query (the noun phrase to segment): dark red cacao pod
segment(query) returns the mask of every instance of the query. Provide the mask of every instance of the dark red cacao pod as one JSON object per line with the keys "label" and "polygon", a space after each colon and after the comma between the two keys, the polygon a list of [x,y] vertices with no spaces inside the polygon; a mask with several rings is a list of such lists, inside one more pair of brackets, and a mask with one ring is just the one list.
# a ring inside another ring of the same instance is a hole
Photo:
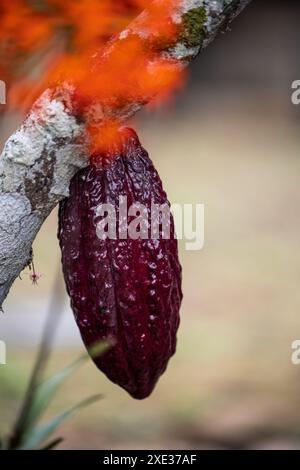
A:
{"label": "dark red cacao pod", "polygon": [[119,136],[119,146],[104,155],[94,156],[89,167],[79,172],[73,179],[70,186],[70,197],[61,203],[59,215],[59,237],[62,254],[63,271],[75,318],[84,342],[87,348],[104,339],[114,339],[114,346],[103,355],[93,359],[99,369],[105,373],[109,379],[121,386],[135,398],[142,399],[150,395],[158,379],[165,369],[176,348],[176,335],[179,324],[179,311],[182,298],[181,285],[181,268],[178,258],[177,242],[174,232],[173,217],[170,218],[170,239],[99,239],[96,233],[96,209],[100,204],[109,203],[115,205],[118,214],[119,196],[127,196],[128,207],[135,202],[142,203],[150,214],[151,201],[157,204],[169,204],[160,179],[147,153],[142,147],[135,132],[130,129],[121,129]]}

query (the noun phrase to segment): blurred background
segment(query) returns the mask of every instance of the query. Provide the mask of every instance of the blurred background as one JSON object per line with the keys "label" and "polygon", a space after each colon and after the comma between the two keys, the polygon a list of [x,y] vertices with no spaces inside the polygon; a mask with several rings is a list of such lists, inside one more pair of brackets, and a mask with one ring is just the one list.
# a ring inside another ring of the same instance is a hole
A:
{"label": "blurred background", "polygon": [[[98,371],[91,361],[76,373],[64,386],[52,404],[49,414],[57,413],[90,394],[103,393],[103,400],[73,417],[58,433],[66,438],[60,449],[110,449],[287,448],[300,449],[300,367],[291,364],[291,342],[300,338],[300,216],[299,158],[300,140],[299,126],[300,108],[291,103],[291,83],[300,77],[299,33],[300,5],[295,1],[255,0],[233,24],[231,32],[218,37],[193,64],[186,89],[165,109],[145,111],[134,124],[144,145],[158,169],[171,202],[205,204],[205,248],[198,252],[187,252],[182,242],[180,246],[180,256],[183,267],[183,302],[177,352],[151,397],[144,401],[135,401]],[[60,272],[60,254],[56,237],[57,215],[54,210],[40,232],[34,246],[36,270],[43,275],[37,287],[32,285],[27,269],[15,283],[0,317],[0,338],[7,343],[7,366],[0,366],[0,434],[5,433],[14,419],[32,367],[55,282],[63,283]],[[83,350],[83,346],[66,297],[65,297],[48,373],[58,370],[78,356]],[[7,116],[1,127],[1,146],[20,121],[21,116]],[[54,295],[60,295],[56,287]]]}

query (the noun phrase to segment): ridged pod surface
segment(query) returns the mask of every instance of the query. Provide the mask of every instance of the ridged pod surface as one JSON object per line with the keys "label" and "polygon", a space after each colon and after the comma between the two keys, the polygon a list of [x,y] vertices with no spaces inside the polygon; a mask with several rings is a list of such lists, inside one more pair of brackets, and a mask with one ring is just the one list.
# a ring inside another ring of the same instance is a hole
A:
{"label": "ridged pod surface", "polygon": [[[117,239],[99,239],[96,229],[99,218],[97,210],[101,204],[111,204],[115,207],[118,221],[120,196],[127,196],[128,207],[135,203],[143,204],[147,209],[151,229],[150,204],[169,204],[159,176],[146,152],[142,147],[135,132],[130,129],[121,129],[119,133],[119,144],[108,152],[93,157],[90,166],[78,173],[70,183],[70,197],[61,202],[59,216],[59,237],[62,254],[63,271],[75,318],[84,342],[87,348],[104,339],[112,339],[115,343],[105,354],[93,359],[99,369],[105,373],[109,379],[122,387],[135,398],[141,399],[150,395],[158,379],[165,369],[176,348],[176,335],[179,324],[179,311],[182,298],[181,285],[181,268],[178,258],[177,240],[174,234],[174,225],[172,215],[169,222],[170,239],[161,239],[161,223],[159,240],[150,237],[146,239],[119,239],[117,222]],[[128,224],[134,218],[128,217]]]}

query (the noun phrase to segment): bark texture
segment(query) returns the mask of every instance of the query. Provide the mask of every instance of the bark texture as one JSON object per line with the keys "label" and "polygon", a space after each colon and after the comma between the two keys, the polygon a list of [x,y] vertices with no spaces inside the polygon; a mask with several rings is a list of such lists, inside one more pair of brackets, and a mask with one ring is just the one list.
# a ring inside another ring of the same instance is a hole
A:
{"label": "bark texture", "polygon": [[[32,244],[42,224],[58,202],[67,196],[70,180],[78,170],[88,165],[85,121],[91,120],[99,122],[107,117],[112,117],[122,122],[134,114],[153,97],[144,97],[140,101],[130,100],[118,107],[110,107],[109,103],[94,103],[83,120],[77,120],[73,105],[74,90],[70,84],[65,84],[60,89],[46,90],[34,105],[22,125],[7,141],[0,157],[0,309],[14,281],[31,260]],[[182,25],[182,31],[175,45],[167,48],[156,41],[156,54],[174,61],[174,67],[185,67],[213,40],[217,33],[225,31],[230,23],[251,0],[182,0],[179,6],[174,7],[171,18],[174,23]],[[153,42],[153,32],[144,29],[143,20],[149,13],[145,10],[123,31],[108,44],[103,54],[107,55],[121,41],[130,34],[141,35],[145,41]],[[101,55],[95,54],[95,61],[101,60]]]}

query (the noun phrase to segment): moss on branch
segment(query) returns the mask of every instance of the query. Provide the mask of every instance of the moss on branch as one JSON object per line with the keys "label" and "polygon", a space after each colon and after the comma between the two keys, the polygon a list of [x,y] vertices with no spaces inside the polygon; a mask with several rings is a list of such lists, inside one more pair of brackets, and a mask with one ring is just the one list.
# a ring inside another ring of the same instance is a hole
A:
{"label": "moss on branch", "polygon": [[207,20],[205,7],[202,6],[197,8],[192,9],[183,15],[182,20],[182,31],[180,35],[180,40],[186,47],[191,48],[199,46],[205,38],[207,33],[205,24]]}

